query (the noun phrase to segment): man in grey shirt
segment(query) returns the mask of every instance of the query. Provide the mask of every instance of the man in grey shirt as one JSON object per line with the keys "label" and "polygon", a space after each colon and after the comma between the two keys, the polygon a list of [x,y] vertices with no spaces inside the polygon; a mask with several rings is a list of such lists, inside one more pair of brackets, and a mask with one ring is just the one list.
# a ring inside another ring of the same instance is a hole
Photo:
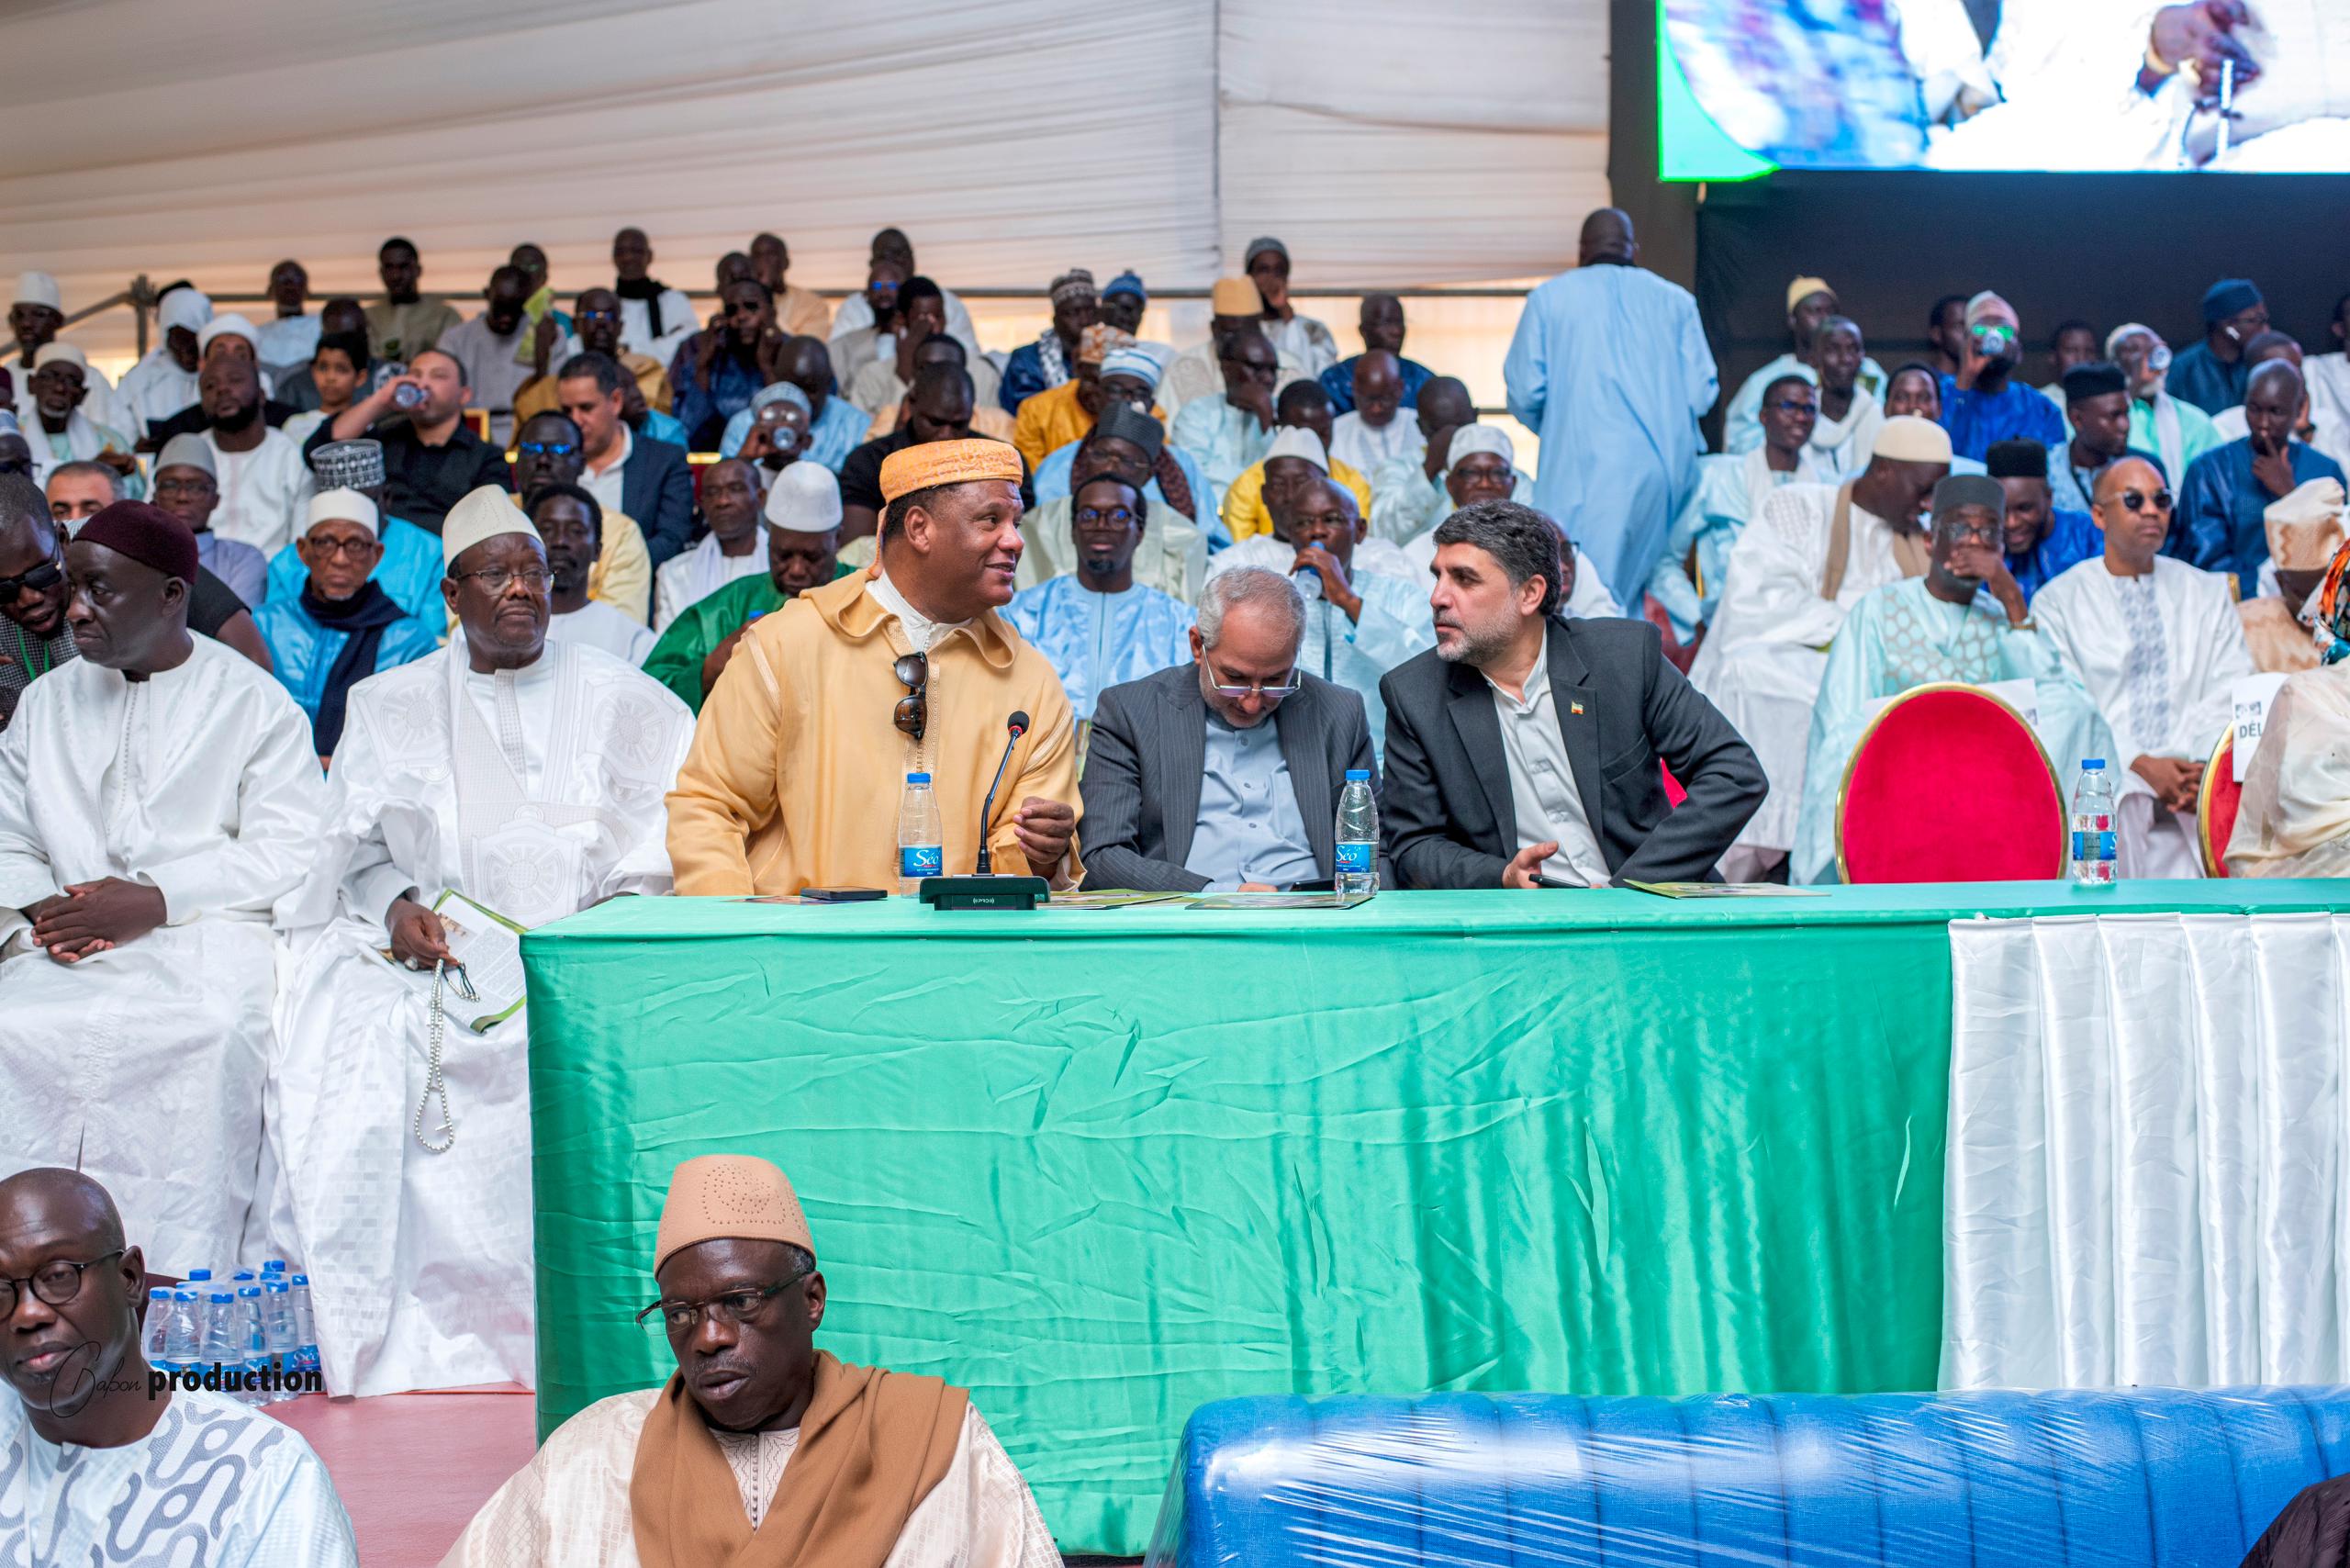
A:
{"label": "man in grey shirt", "polygon": [[1286,888],[1332,878],[1337,806],[1349,767],[1377,771],[1360,695],[1297,669],[1305,610],[1295,584],[1274,571],[1244,567],[1213,577],[1203,588],[1190,640],[1193,661],[1102,692],[1096,707],[1081,786],[1083,860],[1091,887],[1164,891],[1256,890]]}

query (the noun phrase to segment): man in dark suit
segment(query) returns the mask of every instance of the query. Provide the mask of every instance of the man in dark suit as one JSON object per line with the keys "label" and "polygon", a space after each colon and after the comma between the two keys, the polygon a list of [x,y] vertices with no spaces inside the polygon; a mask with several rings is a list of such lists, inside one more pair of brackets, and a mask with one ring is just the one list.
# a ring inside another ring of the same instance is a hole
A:
{"label": "man in dark suit", "polygon": [[1097,703],[1081,784],[1083,865],[1092,886],[1159,891],[1261,890],[1329,880],[1333,874],[1336,812],[1348,769],[1367,770],[1378,790],[1376,767],[1360,695],[1298,670],[1305,607],[1294,584],[1272,571],[1242,567],[1211,578],[1202,591],[1191,639],[1193,661],[1102,691]]}
{"label": "man in dark suit", "polygon": [[[1663,657],[1657,628],[1643,621],[1561,619],[1554,613],[1571,586],[1556,527],[1539,511],[1498,499],[1462,507],[1437,528],[1431,606],[1438,644],[1385,676],[1387,788],[1381,807],[1387,849],[1407,887],[1579,886],[1704,879],[1766,795],[1766,780],[1753,751]],[[1661,762],[1687,790],[1679,808],[1667,805]]]}
{"label": "man in dark suit", "polygon": [[566,360],[556,374],[559,406],[581,431],[585,465],[579,482],[607,510],[622,512],[638,523],[655,569],[693,543],[694,490],[685,448],[636,434],[621,419],[626,389],[633,380],[614,357],[590,351]]}

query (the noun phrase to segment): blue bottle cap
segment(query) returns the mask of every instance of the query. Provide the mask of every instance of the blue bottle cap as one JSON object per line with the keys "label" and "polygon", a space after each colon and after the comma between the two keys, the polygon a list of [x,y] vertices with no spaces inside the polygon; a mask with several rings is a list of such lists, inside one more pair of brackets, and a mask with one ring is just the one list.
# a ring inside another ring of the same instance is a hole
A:
{"label": "blue bottle cap", "polygon": [[2101,758],[2084,758],[2082,764],[2083,771],[2102,771],[2106,766],[2105,760]]}
{"label": "blue bottle cap", "polygon": [[194,1303],[197,1300],[197,1294],[194,1291],[184,1287],[174,1292],[174,1300]]}
{"label": "blue bottle cap", "polygon": [[187,1276],[188,1282],[196,1282],[208,1281],[212,1278],[212,1271],[208,1269],[192,1269]]}
{"label": "blue bottle cap", "polygon": [[241,1298],[258,1298],[262,1293],[258,1285],[249,1285],[240,1288],[237,1294]]}
{"label": "blue bottle cap", "polygon": [[907,774],[907,781],[908,785],[916,784],[929,785],[931,781],[931,775],[925,771]]}
{"label": "blue bottle cap", "polygon": [[1367,781],[1371,776],[1368,769],[1347,769],[1345,775],[1346,781]]}
{"label": "blue bottle cap", "polygon": [[287,1293],[290,1287],[283,1279],[273,1279],[266,1282],[262,1289],[273,1294]]}
{"label": "blue bottle cap", "polygon": [[218,1292],[209,1294],[208,1300],[213,1303],[219,1304],[232,1303],[235,1298],[232,1294],[226,1292]]}
{"label": "blue bottle cap", "polygon": [[233,1274],[232,1280],[241,1282],[248,1282],[255,1280],[256,1276],[252,1270],[239,1270]]}
{"label": "blue bottle cap", "polygon": [[291,1275],[291,1284],[306,1287],[309,1284],[309,1277],[306,1274],[297,1274]]}
{"label": "blue bottle cap", "polygon": [[169,1300],[173,1293],[167,1287],[157,1286],[150,1288],[150,1301]]}
{"label": "blue bottle cap", "polygon": [[284,1272],[287,1266],[285,1260],[273,1259],[265,1260],[263,1265],[263,1274],[274,1272]]}

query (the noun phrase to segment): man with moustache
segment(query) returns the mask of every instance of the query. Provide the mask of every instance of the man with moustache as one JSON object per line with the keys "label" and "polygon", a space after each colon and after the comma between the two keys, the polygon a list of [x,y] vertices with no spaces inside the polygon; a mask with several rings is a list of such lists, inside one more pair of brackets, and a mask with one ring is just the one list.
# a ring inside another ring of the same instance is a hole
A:
{"label": "man with moustache", "polygon": [[765,470],[753,461],[732,457],[709,465],[702,473],[697,498],[705,532],[699,543],[664,565],[656,576],[653,626],[657,633],[692,604],[734,580],[765,573],[765,533],[761,508]]}
{"label": "man with moustache", "polygon": [[1024,639],[1051,661],[1080,722],[1091,720],[1100,692],[1184,661],[1194,614],[1181,600],[1135,580],[1135,556],[1145,537],[1149,504],[1138,487],[1126,477],[1104,472],[1084,474],[1073,487],[1067,539],[1059,545],[1076,563],[1076,569],[1020,591],[1005,614]]}
{"label": "man with moustache", "polygon": [[263,421],[262,391],[256,364],[238,353],[215,353],[207,356],[199,376],[200,399],[211,423],[198,439],[210,450],[218,503],[211,517],[211,527],[224,539],[252,546],[265,556],[285,544],[301,529],[315,487],[300,444]]}
{"label": "man with moustache", "polygon": [[272,1137],[285,1205],[265,1217],[273,1243],[308,1264],[329,1390],[365,1394],[533,1379],[527,1004],[487,1025],[444,985],[445,1038],[437,1058],[430,1047],[436,967],[453,958],[449,921],[534,927],[615,894],[667,890],[662,796],[684,755],[692,717],[660,684],[591,645],[550,640],[548,554],[531,521],[503,489],[485,487],[460,499],[442,530],[444,605],[463,628],[441,651],[355,685],[322,812],[304,841],[308,876],[279,910],[292,952],[278,1016]]}

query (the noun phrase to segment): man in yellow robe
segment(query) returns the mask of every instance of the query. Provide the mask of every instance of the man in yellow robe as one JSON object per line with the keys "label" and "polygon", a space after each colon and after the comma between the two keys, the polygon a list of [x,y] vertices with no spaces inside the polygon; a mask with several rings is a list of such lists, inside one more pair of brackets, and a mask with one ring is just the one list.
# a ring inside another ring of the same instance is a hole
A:
{"label": "man in yellow robe", "polygon": [[[1070,380],[1025,398],[1018,409],[1012,439],[1032,471],[1053,453],[1090,433],[1106,399],[1124,391],[1138,404],[1149,402],[1150,389],[1136,383],[1127,386],[1104,386],[1102,362],[1112,353],[1135,346],[1133,335],[1099,322],[1082,330]],[[1164,425],[1166,416],[1155,405],[1147,410]]]}
{"label": "man in yellow robe", "polygon": [[1021,546],[1018,454],[1000,442],[966,440],[918,443],[889,455],[879,469],[884,508],[877,557],[869,570],[807,592],[751,625],[705,702],[688,757],[668,798],[670,852],[680,895],[792,894],[811,886],[897,886],[896,801],[907,774],[928,772],[944,822],[944,868],[950,875],[975,870],[981,834],[978,816],[1006,746],[1008,716],[1024,711],[1031,723],[1014,742],[985,833],[996,871],[1041,874],[1066,887],[1077,877],[1075,721],[1055,671],[997,612],[1011,599]]}

